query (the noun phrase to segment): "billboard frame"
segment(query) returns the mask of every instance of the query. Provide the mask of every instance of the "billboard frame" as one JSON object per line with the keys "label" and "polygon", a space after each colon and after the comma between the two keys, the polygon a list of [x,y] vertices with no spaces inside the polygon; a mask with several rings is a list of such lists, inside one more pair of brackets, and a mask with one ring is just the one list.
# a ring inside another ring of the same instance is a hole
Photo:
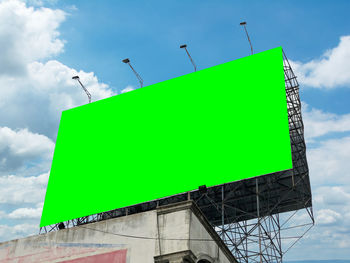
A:
{"label": "billboard frame", "polygon": [[[293,169],[283,171],[210,187],[203,186],[196,190],[183,193],[143,203],[70,220],[40,228],[39,234],[77,226],[156,209],[161,206],[188,200],[193,200],[201,210],[237,259],[241,262],[282,262],[283,256],[293,245],[309,231],[314,224],[314,218],[312,206],[312,197],[308,166],[306,156],[306,146],[304,138],[304,125],[302,120],[301,105],[299,94],[299,83],[282,48],[288,113],[289,129],[292,153]],[[305,222],[293,226],[294,228],[301,227],[308,228],[297,236],[289,248],[282,247],[283,231],[287,226],[301,209],[307,214]],[[281,214],[287,214],[291,213],[283,222]]]}

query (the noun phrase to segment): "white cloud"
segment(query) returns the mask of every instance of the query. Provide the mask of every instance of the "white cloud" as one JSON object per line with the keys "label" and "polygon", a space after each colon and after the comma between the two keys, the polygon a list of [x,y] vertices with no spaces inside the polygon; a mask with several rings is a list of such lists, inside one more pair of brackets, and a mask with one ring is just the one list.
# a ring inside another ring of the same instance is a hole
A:
{"label": "white cloud", "polygon": [[[88,102],[86,95],[77,82],[72,80],[72,76],[79,75],[82,82],[90,92],[94,101],[109,97],[115,94],[109,86],[99,81],[93,72],[87,72],[71,68],[52,58],[63,51],[65,41],[61,39],[58,29],[67,14],[61,10],[28,7],[24,1],[14,0],[0,1],[0,48],[1,52],[0,61],[0,117],[1,123],[0,134],[0,218],[6,223],[0,222],[0,240],[7,240],[38,232],[38,227],[27,223],[37,220],[40,216],[48,179],[55,139],[62,111]],[[45,1],[27,0],[33,4],[43,5]],[[10,226],[15,218],[18,225]],[[37,207],[32,205],[40,203]]]}
{"label": "white cloud", "polygon": [[18,0],[5,0],[0,3],[0,49],[2,53],[0,57],[0,117],[2,125],[13,129],[26,128],[33,132],[43,134],[55,140],[59,122],[61,111],[67,109],[87,103],[87,98],[78,83],[71,79],[73,75],[79,75],[82,81],[91,94],[93,102],[116,94],[107,85],[99,82],[93,71],[89,73],[73,69],[55,60],[47,60],[63,51],[64,41],[59,38],[58,28],[67,15],[61,10],[55,10],[47,8],[38,8],[28,7],[25,3]]}
{"label": "white cloud", "polygon": [[320,146],[316,148],[308,149],[307,154],[310,170],[310,174],[311,180],[315,185],[320,186],[324,186],[328,184],[335,185],[350,185],[350,150],[350,137],[344,137],[337,139],[331,139],[324,141],[320,142]]}
{"label": "white cloud", "polygon": [[314,191],[314,199],[316,203],[320,206],[331,206],[336,207],[340,206],[342,208],[348,207],[350,213],[350,186],[344,187],[346,186],[320,186],[322,187],[317,187]]}
{"label": "white cloud", "polygon": [[[350,114],[339,115],[322,111],[318,109],[312,108],[305,103],[303,103],[303,119],[305,127],[305,135],[307,146],[311,143],[318,142],[317,147],[311,147],[307,147],[307,156],[310,169],[311,180],[314,185],[319,187],[327,184],[334,185],[342,185],[346,184],[350,185],[350,162],[347,161],[350,159],[350,138],[348,134],[341,136],[340,132],[350,132]],[[337,132],[339,133],[337,138],[319,140],[320,136],[328,135],[333,132]]]}
{"label": "white cloud", "polygon": [[316,224],[325,225],[333,224],[342,217],[341,216],[339,213],[338,213],[330,209],[322,209],[318,211],[317,210],[316,220]]}
{"label": "white cloud", "polygon": [[[50,162],[52,158],[54,147],[53,141],[46,136],[29,132],[27,129],[22,129],[15,131],[7,127],[0,127],[0,175],[6,173],[27,170],[28,163],[37,162],[41,162],[41,169],[48,170],[50,166]],[[33,169],[39,168],[38,166]],[[28,172],[32,170],[30,168]]]}
{"label": "white cloud", "polygon": [[47,137],[43,135],[31,133],[27,129],[23,129],[16,131],[14,131],[7,127],[0,127],[0,151],[8,147],[11,154],[19,156],[30,156],[45,155],[46,157],[50,157],[54,147],[54,143]]}
{"label": "white cloud", "polygon": [[32,203],[36,204],[44,201],[45,191],[46,193],[46,187],[49,175],[49,173],[45,173],[38,176],[24,177],[10,175],[8,176],[0,176],[0,203],[7,204],[19,204]]}
{"label": "white cloud", "polygon": [[303,117],[303,121],[305,125],[305,135],[306,141],[325,135],[331,132],[341,132],[350,131],[350,114],[339,115],[322,111],[318,109],[312,108],[304,102],[302,103]]}
{"label": "white cloud", "polygon": [[39,230],[38,229],[38,225],[37,225],[25,223],[23,224],[19,224],[14,226],[4,225],[0,225],[0,242],[3,241],[12,240],[18,238],[36,234],[38,234]]}
{"label": "white cloud", "polygon": [[43,202],[39,202],[35,207],[21,207],[16,209],[9,213],[5,213],[4,211],[0,211],[0,219],[11,219],[21,220],[36,219],[40,219],[42,212],[43,206]]}
{"label": "white cloud", "polygon": [[51,60],[44,64],[37,62],[32,63],[28,66],[32,90],[29,95],[36,100],[40,97],[45,104],[44,105],[48,110],[48,120],[51,120],[58,124],[61,111],[67,109],[88,103],[88,99],[81,87],[76,81],[72,79],[72,76],[79,75],[81,81],[91,94],[92,96],[92,101],[96,101],[102,99],[115,95],[111,89],[106,84],[100,83],[94,73],[87,73],[83,71],[77,71],[68,67],[57,61]]}
{"label": "white cloud", "polygon": [[132,86],[129,85],[121,91],[121,93],[125,93],[136,89]]}
{"label": "white cloud", "polygon": [[42,211],[42,207],[38,207],[36,208],[19,208],[15,210],[8,215],[8,218],[13,219],[40,219]]}
{"label": "white cloud", "polygon": [[25,3],[17,0],[8,0],[0,2],[0,48],[1,52],[0,61],[0,74],[15,75],[25,72],[27,63],[46,58],[56,55],[63,51],[64,41],[59,39],[58,26],[64,21],[66,14],[60,10],[54,10],[47,8],[42,8],[36,9],[32,7],[27,7]]}
{"label": "white cloud", "polygon": [[[350,131],[350,114],[340,115],[323,111],[318,109],[312,108],[303,102],[303,118],[305,126],[305,135],[307,143],[307,157],[309,166],[313,197],[313,206],[316,224],[306,237],[303,238],[290,253],[296,258],[301,259],[305,259],[309,257],[304,250],[305,247],[318,252],[320,256],[328,256],[333,253],[344,253],[342,249],[350,247],[350,239],[349,239],[350,227],[350,137],[348,133],[340,133]],[[332,137],[326,137],[332,133]]]}
{"label": "white cloud", "polygon": [[22,77],[13,78],[9,76],[0,77],[0,91],[4,94],[0,98],[0,118],[3,124],[11,128],[28,127],[31,131],[46,135],[54,139],[57,132],[60,116],[62,111],[88,102],[87,96],[76,81],[72,80],[72,76],[79,75],[82,82],[92,95],[92,101],[94,101],[109,97],[116,94],[106,84],[100,83],[94,73],[74,70],[55,60],[51,60],[45,63],[35,62],[28,64],[28,74]]}
{"label": "white cloud", "polygon": [[290,61],[293,69],[298,77],[298,79],[302,84],[313,87],[318,88],[334,88],[338,86],[350,84],[350,36],[341,36],[338,46],[328,50],[318,59],[315,59],[308,62],[304,63],[297,61]]}

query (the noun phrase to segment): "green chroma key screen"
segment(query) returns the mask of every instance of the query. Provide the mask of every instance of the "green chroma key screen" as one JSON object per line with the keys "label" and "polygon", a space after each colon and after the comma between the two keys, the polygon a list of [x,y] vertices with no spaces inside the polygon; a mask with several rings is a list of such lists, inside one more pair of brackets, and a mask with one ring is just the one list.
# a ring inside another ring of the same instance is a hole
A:
{"label": "green chroma key screen", "polygon": [[65,111],[62,113],[46,195],[40,226],[44,226],[76,218],[140,203],[196,189],[203,184],[208,187],[293,168],[292,163],[283,66],[282,49],[279,47],[149,86]]}

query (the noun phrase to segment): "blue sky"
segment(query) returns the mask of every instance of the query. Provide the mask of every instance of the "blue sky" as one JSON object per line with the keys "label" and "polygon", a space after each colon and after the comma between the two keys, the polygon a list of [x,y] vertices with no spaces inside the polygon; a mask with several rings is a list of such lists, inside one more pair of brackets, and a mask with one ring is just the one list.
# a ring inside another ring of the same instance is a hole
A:
{"label": "blue sky", "polygon": [[[166,1],[137,1],[132,4],[120,1],[109,2],[83,1],[75,1],[75,6],[80,6],[62,25],[62,38],[71,40],[65,46],[65,52],[59,56],[59,60],[73,67],[95,72],[103,82],[110,84],[112,88],[118,90],[127,85],[136,83],[134,77],[121,62],[123,58],[130,57],[134,65],[142,75],[147,85],[188,73],[192,69],[179,45],[188,42],[190,52],[201,70],[205,68],[248,55],[250,50],[245,35],[238,23],[243,20],[248,21],[248,30],[251,36],[255,52],[259,52],[281,45],[289,58],[304,62],[319,56],[328,49],[337,45],[339,41],[339,37],[348,33],[347,12],[350,4],[346,1],[337,1],[336,5],[323,1],[317,3],[309,1],[298,4],[288,1],[256,1],[248,5],[246,1],[236,1],[233,5],[232,1],[179,1],[170,3]],[[322,92],[311,90],[303,91],[303,96],[310,104],[341,113],[346,113],[346,96],[350,95],[349,89],[344,88],[340,91],[344,96],[337,96],[337,103],[330,104],[328,98],[335,96],[333,91]],[[66,8],[72,1],[57,2],[59,7]]]}
{"label": "blue sky", "polygon": [[[137,80],[131,71],[121,60],[128,57],[135,68],[143,78],[145,86],[192,72],[193,68],[184,51],[178,47],[185,42],[199,70],[249,55],[250,49],[244,32],[239,23],[245,20],[256,53],[279,46],[283,47],[298,77],[300,85],[313,196],[316,224],[309,234],[287,254],[286,259],[350,259],[350,139],[350,40],[349,1],[157,1],[79,1],[2,0],[0,5],[0,90],[2,95],[0,99],[0,241],[16,238],[37,232],[61,111],[86,103],[87,98],[71,79],[74,74],[78,74],[92,95],[93,100],[99,100],[138,87]],[[213,87],[213,92],[219,91],[220,87]]]}

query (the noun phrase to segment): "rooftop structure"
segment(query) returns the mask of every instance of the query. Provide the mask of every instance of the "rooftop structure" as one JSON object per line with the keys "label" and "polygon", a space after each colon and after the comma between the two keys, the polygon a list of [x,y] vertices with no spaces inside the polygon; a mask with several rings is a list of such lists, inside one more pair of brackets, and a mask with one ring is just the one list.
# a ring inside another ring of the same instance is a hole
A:
{"label": "rooftop structure", "polygon": [[154,262],[159,263],[233,263],[237,262],[225,244],[211,226],[206,218],[192,200],[160,207],[154,210],[79,226],[41,235],[0,243],[0,263],[9,262],[60,262],[81,263],[85,262],[134,263],[150,263]]}

